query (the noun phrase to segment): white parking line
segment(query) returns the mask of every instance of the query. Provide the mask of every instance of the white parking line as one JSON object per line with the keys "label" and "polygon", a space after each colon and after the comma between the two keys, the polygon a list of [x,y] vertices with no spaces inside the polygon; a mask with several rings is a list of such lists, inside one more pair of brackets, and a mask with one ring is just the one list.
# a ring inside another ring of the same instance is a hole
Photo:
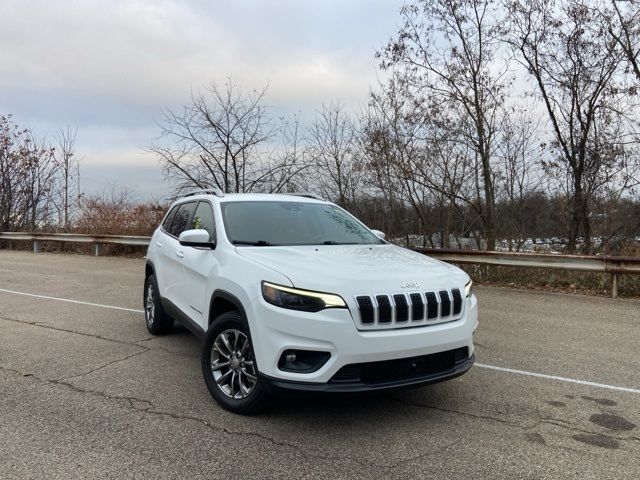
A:
{"label": "white parking line", "polygon": [[[476,367],[497,371],[539,378],[583,385],[623,392],[640,394],[640,389],[604,384],[582,380],[559,376],[545,374],[496,366],[487,364],[475,363]],[[38,298],[72,303],[97,307],[139,313],[144,313],[144,310],[107,305],[68,299],[35,294],[4,289],[0,289],[0,292],[8,293]]]}
{"label": "white parking line", "polygon": [[119,310],[140,313],[144,313],[144,310],[138,309],[134,309],[122,307],[100,304],[69,299],[48,296],[29,293],[15,291],[4,289],[0,289],[0,292],[8,293],[32,297],[46,299],[85,305],[98,307]]}
{"label": "white parking line", "polygon": [[640,393],[640,389],[610,385],[575,379],[559,376],[550,375],[533,372],[525,371],[490,365],[487,364],[475,363],[476,367],[521,375],[547,379],[560,381],[577,384],[607,389],[632,393]]}

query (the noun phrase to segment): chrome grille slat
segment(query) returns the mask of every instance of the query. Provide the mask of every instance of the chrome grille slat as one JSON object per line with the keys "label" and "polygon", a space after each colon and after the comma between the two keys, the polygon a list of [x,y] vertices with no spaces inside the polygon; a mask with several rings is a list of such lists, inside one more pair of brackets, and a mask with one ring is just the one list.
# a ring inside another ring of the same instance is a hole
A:
{"label": "chrome grille slat", "polygon": [[455,288],[421,292],[361,295],[355,297],[358,316],[354,315],[359,330],[366,330],[387,329],[422,326],[457,320],[463,316],[465,303],[460,290]]}

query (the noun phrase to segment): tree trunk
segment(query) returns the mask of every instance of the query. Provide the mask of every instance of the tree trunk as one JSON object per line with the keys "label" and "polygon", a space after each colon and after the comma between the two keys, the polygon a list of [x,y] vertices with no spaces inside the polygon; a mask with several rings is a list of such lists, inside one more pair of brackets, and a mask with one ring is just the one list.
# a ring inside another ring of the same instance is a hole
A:
{"label": "tree trunk", "polygon": [[584,237],[584,241],[582,250],[584,254],[590,254],[592,249],[591,234],[591,228],[589,214],[589,205],[588,200],[583,193],[581,204],[581,215],[582,233]]}
{"label": "tree trunk", "polygon": [[481,155],[482,163],[482,170],[485,195],[485,216],[484,214],[485,231],[487,246],[486,244],[487,250],[491,251],[495,250],[496,239],[495,226],[495,198],[493,186],[493,180],[491,176],[491,168],[489,156],[483,151]]}
{"label": "tree trunk", "polygon": [[574,175],[574,189],[572,201],[568,243],[565,251],[570,254],[576,253],[577,245],[577,239],[581,234],[584,238],[584,244],[582,248],[583,253],[589,253],[591,246],[591,240],[590,236],[591,232],[589,214],[589,209],[588,200],[583,189],[581,179],[581,174]]}

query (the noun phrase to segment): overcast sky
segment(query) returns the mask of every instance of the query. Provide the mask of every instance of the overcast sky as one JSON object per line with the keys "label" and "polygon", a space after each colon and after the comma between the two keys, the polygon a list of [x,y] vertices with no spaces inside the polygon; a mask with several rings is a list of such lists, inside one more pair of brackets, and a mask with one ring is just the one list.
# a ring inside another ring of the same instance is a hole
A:
{"label": "overcast sky", "polygon": [[19,124],[33,129],[36,134],[51,136],[60,126],[78,127],[77,151],[82,160],[82,181],[89,194],[115,183],[135,188],[140,198],[163,197],[166,189],[157,160],[141,148],[160,132],[155,124],[164,108],[176,108],[187,101],[192,88],[197,89],[212,81],[222,83],[230,74],[238,84],[247,89],[269,84],[268,103],[276,109],[274,113],[301,113],[303,120],[312,118],[321,103],[340,99],[349,109],[358,110],[378,75],[375,53],[394,32],[399,22],[400,0],[138,0],[134,1],[98,0],[1,0],[0,5],[0,114],[11,113]]}

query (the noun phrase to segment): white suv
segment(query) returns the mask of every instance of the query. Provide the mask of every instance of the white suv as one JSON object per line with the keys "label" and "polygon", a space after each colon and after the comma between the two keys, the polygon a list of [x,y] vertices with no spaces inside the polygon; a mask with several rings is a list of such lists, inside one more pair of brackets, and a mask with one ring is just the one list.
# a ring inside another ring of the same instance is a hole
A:
{"label": "white suv", "polygon": [[306,194],[222,194],[207,190],[191,193],[175,202],[152,237],[147,256],[144,303],[147,328],[152,334],[168,333],[176,320],[204,339],[201,361],[204,379],[213,397],[226,409],[239,413],[256,412],[268,398],[294,392],[357,392],[419,386],[452,378],[466,372],[474,362],[473,334],[477,324],[477,304],[468,275],[456,267],[383,241],[383,233],[370,229],[337,205]]}

